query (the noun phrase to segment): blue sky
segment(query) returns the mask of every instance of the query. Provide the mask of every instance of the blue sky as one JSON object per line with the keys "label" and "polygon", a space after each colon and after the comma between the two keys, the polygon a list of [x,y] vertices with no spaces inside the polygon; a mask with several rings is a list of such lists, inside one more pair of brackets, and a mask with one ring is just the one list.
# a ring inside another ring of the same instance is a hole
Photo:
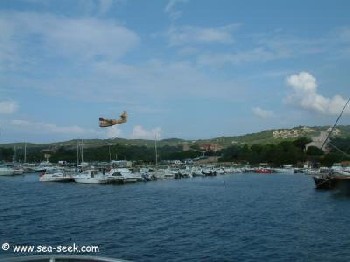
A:
{"label": "blue sky", "polygon": [[[350,28],[350,1],[303,0],[285,1],[270,0],[262,1],[244,0],[240,1],[224,0],[217,1],[197,0],[142,1],[130,0],[2,0],[0,6],[0,143],[23,142],[46,143],[78,138],[109,138],[116,137],[153,139],[156,133],[159,138],[177,137],[187,139],[210,138],[220,136],[235,136],[269,129],[290,128],[301,125],[332,125],[350,95]],[[126,124],[105,128],[98,128],[98,117],[117,118],[124,109],[128,112],[129,119]],[[350,124],[350,111],[348,107],[339,124]]]}

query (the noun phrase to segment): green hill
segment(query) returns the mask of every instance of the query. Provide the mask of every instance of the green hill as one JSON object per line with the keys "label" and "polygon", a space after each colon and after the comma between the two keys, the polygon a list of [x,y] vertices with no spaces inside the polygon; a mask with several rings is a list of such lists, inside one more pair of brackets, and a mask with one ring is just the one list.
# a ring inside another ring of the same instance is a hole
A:
{"label": "green hill", "polygon": [[[24,161],[26,155],[26,160],[30,162],[39,162],[45,160],[45,156],[51,155],[50,161],[58,161],[63,159],[68,162],[75,163],[78,154],[81,158],[81,149],[83,144],[85,161],[106,161],[109,159],[131,159],[144,161],[148,163],[154,161],[155,150],[154,152],[155,140],[137,139],[113,138],[115,139],[95,139],[73,140],[47,144],[21,143],[0,145],[0,159],[9,162],[14,159],[18,161]],[[219,154],[232,145],[241,145],[245,144],[250,145],[259,144],[263,146],[269,144],[279,145],[281,141],[293,141],[302,137],[311,138],[320,136],[321,132],[326,132],[330,126],[306,127],[299,126],[291,129],[268,130],[239,136],[225,137],[218,137],[209,139],[189,140],[174,138],[168,138],[157,141],[158,151],[160,155],[159,160],[164,159],[183,159],[201,157],[205,151],[207,156]],[[334,130],[333,134],[338,137],[350,139],[350,126],[339,126]]]}
{"label": "green hill", "polygon": [[[216,144],[221,148],[225,148],[234,144],[276,144],[285,140],[293,140],[299,137],[307,137],[311,138],[319,135],[321,131],[325,131],[329,129],[329,126],[321,126],[309,127],[300,126],[290,129],[283,129],[267,130],[255,133],[247,134],[241,136],[223,137],[219,137],[207,139],[188,140],[177,138],[168,138],[157,141],[157,147],[170,146],[185,146],[194,147],[206,144]],[[72,140],[55,143],[45,144],[41,144],[27,143],[27,148],[46,149],[54,150],[60,147],[64,147],[68,149],[75,149],[79,145],[84,144],[84,148],[91,148],[119,144],[125,146],[137,146],[154,147],[155,143],[155,140],[139,139],[112,138],[114,139],[96,139]],[[344,125],[342,126],[337,126],[334,133],[338,136],[343,137],[350,137],[350,125]],[[24,147],[24,143],[13,143],[9,144],[1,144],[0,146],[3,148]]]}

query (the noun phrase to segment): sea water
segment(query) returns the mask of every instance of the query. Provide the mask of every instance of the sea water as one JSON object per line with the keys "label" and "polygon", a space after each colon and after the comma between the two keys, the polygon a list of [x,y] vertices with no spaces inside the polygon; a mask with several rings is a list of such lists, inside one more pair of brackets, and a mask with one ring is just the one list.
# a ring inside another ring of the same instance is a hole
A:
{"label": "sea water", "polygon": [[[49,183],[39,182],[37,174],[9,177],[0,177],[0,244],[8,244],[5,249],[0,249],[0,259],[17,255],[84,254],[125,259],[135,261],[350,261],[350,198],[330,191],[315,191],[313,178],[302,174],[281,174],[261,175],[249,174],[232,174],[214,177],[197,178],[176,180],[163,180],[125,185],[93,185],[70,183]],[[14,252],[14,246],[35,246],[32,252]],[[76,250],[66,249],[63,254],[62,247],[80,247]],[[81,247],[87,247],[83,252]]]}

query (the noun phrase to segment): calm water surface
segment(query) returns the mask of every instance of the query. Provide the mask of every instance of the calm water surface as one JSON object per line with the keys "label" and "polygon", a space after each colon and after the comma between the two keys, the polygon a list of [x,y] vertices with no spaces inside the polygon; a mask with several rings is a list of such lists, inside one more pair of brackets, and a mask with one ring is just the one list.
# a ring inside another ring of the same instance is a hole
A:
{"label": "calm water surface", "polygon": [[[139,261],[350,261],[350,198],[331,192],[320,192],[315,190],[312,178],[304,175],[275,175],[237,174],[214,177],[177,180],[168,180],[119,186],[113,185],[96,185],[48,183],[39,182],[36,174],[30,174],[25,176],[7,177],[0,177],[0,244],[7,243],[11,245],[35,245],[56,246],[61,245],[98,246],[99,252],[89,254]],[[14,255],[10,248],[9,252],[0,250],[0,258]]]}

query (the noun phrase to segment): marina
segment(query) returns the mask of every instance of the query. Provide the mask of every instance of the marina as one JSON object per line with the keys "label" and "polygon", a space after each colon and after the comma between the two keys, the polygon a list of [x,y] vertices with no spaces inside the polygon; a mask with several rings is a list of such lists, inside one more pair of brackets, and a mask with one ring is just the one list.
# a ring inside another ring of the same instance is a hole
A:
{"label": "marina", "polygon": [[198,262],[261,262],[299,261],[336,262],[350,261],[350,122],[349,69],[350,61],[350,1],[220,1],[169,0],[161,1],[82,0],[74,1],[11,0],[0,2],[2,33],[0,43],[1,72],[0,103],[0,262],[84,262]]}
{"label": "marina", "polygon": [[[122,186],[72,183],[40,183],[38,173],[30,173],[18,176],[2,176],[0,186],[2,197],[0,201],[0,223],[7,226],[0,231],[0,240],[11,244],[34,245],[99,245],[99,252],[85,255],[109,257],[135,261],[339,261],[350,260],[350,250],[344,247],[349,243],[347,218],[350,214],[348,197],[332,191],[319,191],[314,188],[312,176],[301,173],[281,173],[261,174],[250,172],[211,176],[203,176],[185,179],[160,179],[147,183],[129,183]],[[1,250],[0,257],[4,258],[19,255]]]}
{"label": "marina", "polygon": [[[276,168],[269,167],[265,165],[253,167],[246,165],[245,166],[212,164],[208,165],[189,165],[183,164],[179,160],[180,164],[167,166],[117,167],[114,162],[110,164],[102,163],[97,163],[91,164],[84,162],[84,164],[78,166],[53,164],[49,162],[41,163],[37,165],[31,164],[29,169],[28,164],[22,166],[18,164],[13,167],[6,165],[0,166],[0,176],[13,176],[34,173],[38,174],[38,180],[42,182],[73,182],[87,184],[121,184],[152,181],[166,179],[179,179],[216,176],[231,174],[246,173],[254,173],[263,175],[280,173],[287,174],[295,174],[299,173],[312,176],[315,182],[315,189],[335,189],[339,185],[345,185],[350,179],[350,167],[337,164],[329,168],[324,167],[316,168],[295,168],[289,164],[284,167]],[[123,165],[127,162],[122,161]]]}

